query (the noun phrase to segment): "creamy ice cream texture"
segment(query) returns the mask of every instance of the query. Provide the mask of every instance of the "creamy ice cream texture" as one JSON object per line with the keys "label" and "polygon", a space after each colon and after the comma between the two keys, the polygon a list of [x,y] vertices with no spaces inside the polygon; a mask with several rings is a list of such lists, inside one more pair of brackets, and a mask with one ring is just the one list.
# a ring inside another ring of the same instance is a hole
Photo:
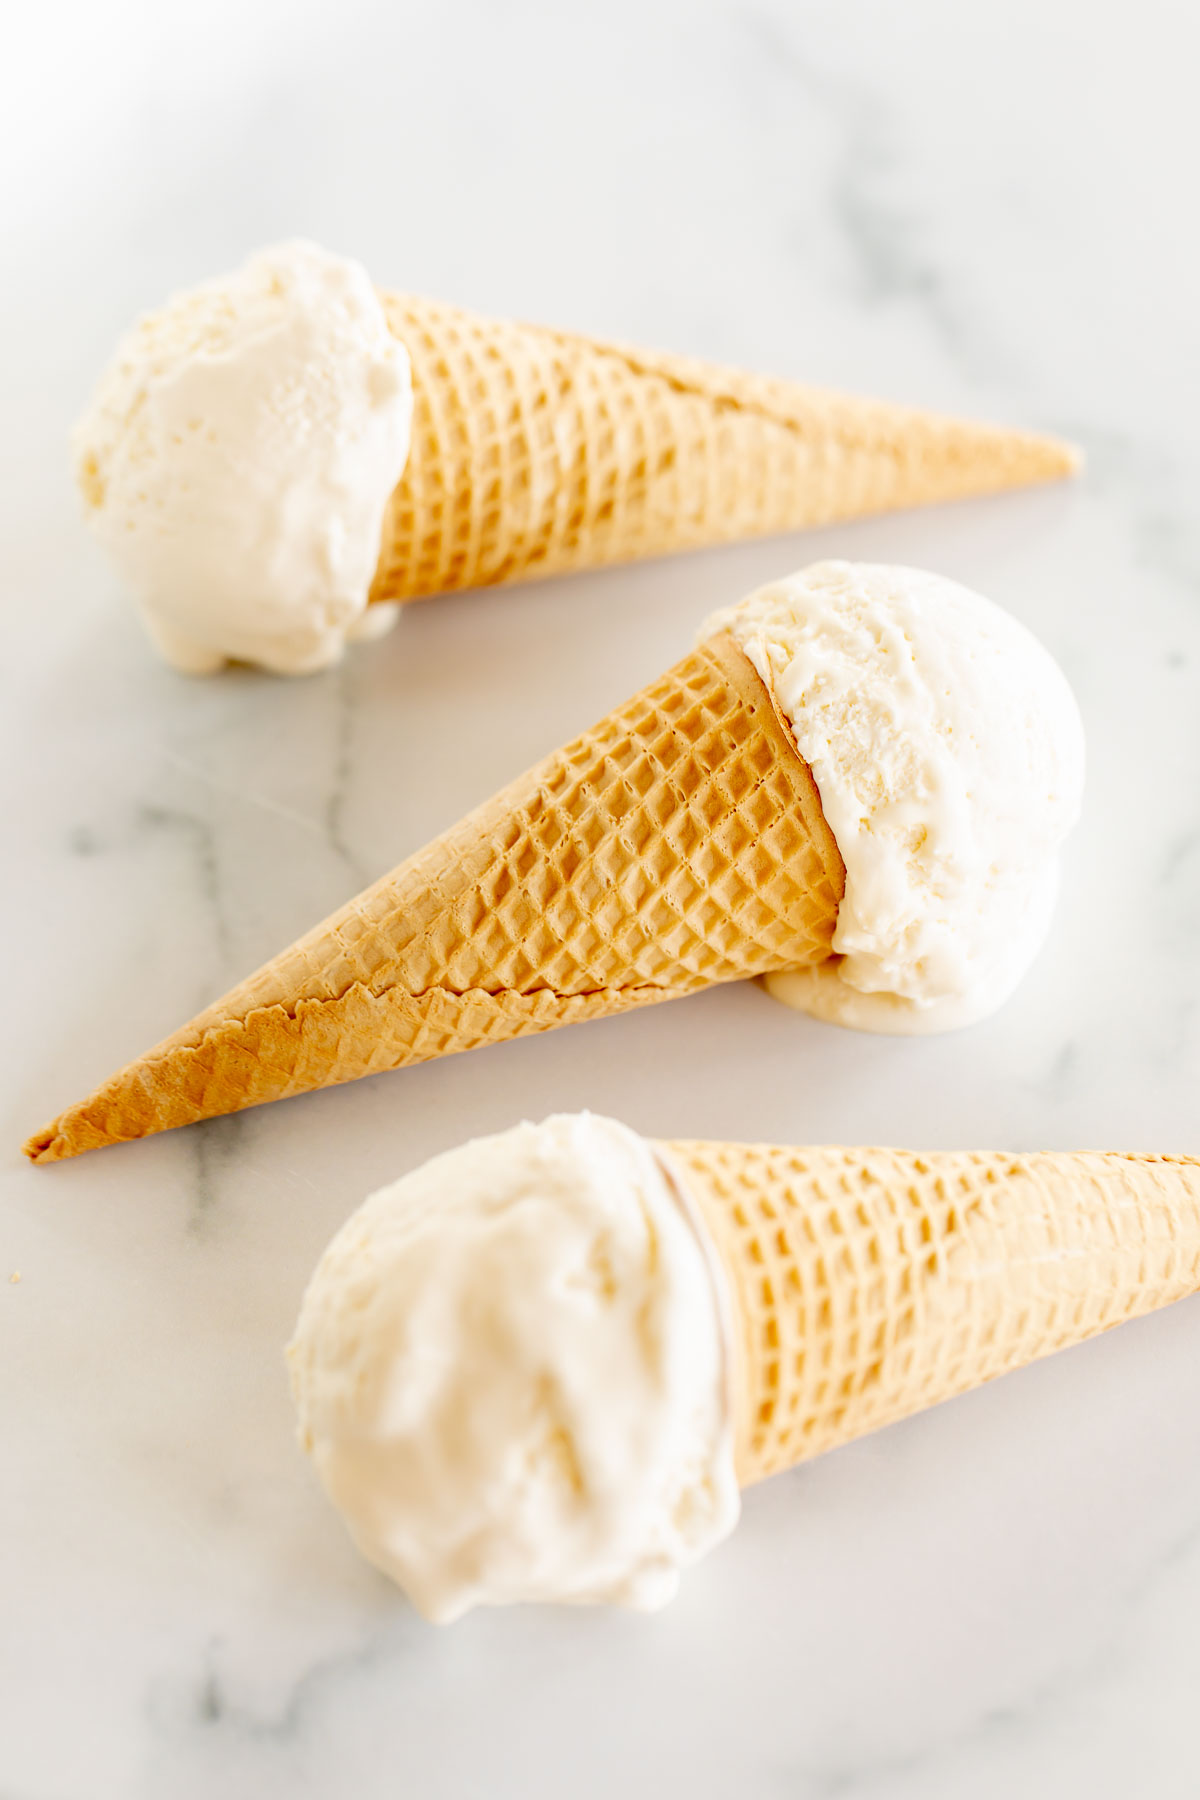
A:
{"label": "creamy ice cream texture", "polygon": [[702,1141],[645,1141],[613,1121],[584,1115],[553,1118],[463,1146],[377,1194],[341,1231],[310,1284],[290,1357],[302,1439],[361,1547],[435,1619],[452,1619],[473,1604],[511,1600],[612,1600],[650,1607],[671,1597],[680,1568],[713,1547],[737,1522],[736,1479],[745,1487],[1189,1294],[1200,1288],[1200,1159],[1162,1154],[957,1152]]}
{"label": "creamy ice cream texture", "polygon": [[411,432],[412,386],[408,353],[388,329],[380,301],[362,266],[300,241],[264,251],[235,274],[206,283],[143,318],[124,340],[72,438],[76,472],[91,525],[135,596],[152,637],[169,662],[190,673],[209,673],[230,660],[253,662],[280,673],[305,673],[338,661],[348,637],[377,634],[394,620],[395,608],[366,604],[378,556],[385,506],[405,467]]}
{"label": "creamy ice cream texture", "polygon": [[1038,952],[1049,927],[1057,889],[1059,849],[1080,813],[1084,767],[1083,731],[1077,705],[1061,669],[1032,634],[995,604],[942,576],[900,567],[825,562],[766,587],[706,622],[701,637],[728,629],[762,676],[812,772],[847,871],[829,962],[766,978],[778,999],[829,1021],[878,1032],[921,1033],[964,1027],[990,1014],[1007,999]]}
{"label": "creamy ice cream texture", "polygon": [[370,1198],[331,1243],[307,1290],[289,1359],[302,1441],[363,1554],[398,1582],[427,1617],[449,1621],[476,1604],[523,1601],[612,1602],[652,1610],[673,1597],[681,1570],[732,1531],[740,1511],[733,1453],[726,1303],[719,1270],[692,1207],[646,1142],[615,1121],[584,1114],[554,1117],[449,1151]]}

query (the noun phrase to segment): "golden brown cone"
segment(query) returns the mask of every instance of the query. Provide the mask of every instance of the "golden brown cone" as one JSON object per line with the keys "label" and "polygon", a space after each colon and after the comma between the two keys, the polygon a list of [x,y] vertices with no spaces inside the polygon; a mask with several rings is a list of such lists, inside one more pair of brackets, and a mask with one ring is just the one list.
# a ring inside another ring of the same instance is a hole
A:
{"label": "golden brown cone", "polygon": [[845,872],[810,773],[758,674],[724,633],[702,646],[579,739],[558,751],[359,896],[151,1052],[132,1063],[25,1146],[41,1163],[373,1073],[695,991],[708,985],[821,960],[828,956]]}
{"label": "golden brown cone", "polygon": [[1200,1289],[1200,1159],[1152,1155],[967,1152],[918,1153],[885,1149],[805,1148],[677,1141],[658,1148],[698,1204],[726,1271],[734,1309],[736,1458],[740,1482],[750,1483]]}
{"label": "golden brown cone", "polygon": [[399,600],[612,563],[1063,478],[1079,466],[1076,451],[1053,439],[824,391],[681,357],[640,350],[510,321],[488,319],[436,301],[384,293],[388,324],[409,350],[415,383],[410,461],[387,511],[372,600]]}

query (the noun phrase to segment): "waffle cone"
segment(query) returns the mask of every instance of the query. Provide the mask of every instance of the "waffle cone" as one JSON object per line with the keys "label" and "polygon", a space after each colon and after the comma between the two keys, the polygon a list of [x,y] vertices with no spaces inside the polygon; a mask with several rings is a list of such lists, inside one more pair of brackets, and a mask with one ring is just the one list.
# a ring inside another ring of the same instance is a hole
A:
{"label": "waffle cone", "polygon": [[726,633],[702,646],[579,739],[563,747],[359,896],[158,1047],[132,1063],[25,1146],[39,1163],[428,1059],[689,993],[712,984],[818,961],[828,956],[845,872],[810,773],[756,671]]}
{"label": "waffle cone", "polygon": [[1112,1154],[915,1153],[880,1149],[818,1149],[689,1142],[659,1146],[701,1211],[726,1271],[733,1305],[737,1469],[743,1486],[1200,1289],[1200,1158]]}
{"label": "waffle cone", "polygon": [[387,513],[371,599],[402,601],[445,591],[592,567],[1061,478],[1077,467],[1075,452],[1055,440],[810,388],[680,357],[632,349],[516,322],[487,319],[436,301],[385,293],[387,321],[410,353],[414,384],[413,438],[408,466]]}

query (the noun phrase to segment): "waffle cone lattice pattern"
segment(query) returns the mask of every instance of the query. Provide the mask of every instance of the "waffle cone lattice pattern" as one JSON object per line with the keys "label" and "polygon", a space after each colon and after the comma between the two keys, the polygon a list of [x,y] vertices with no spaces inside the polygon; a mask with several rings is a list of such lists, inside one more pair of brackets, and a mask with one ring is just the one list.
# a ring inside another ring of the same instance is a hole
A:
{"label": "waffle cone lattice pattern", "polygon": [[402,600],[555,572],[584,569],[729,540],[1060,478],[1075,468],[1075,453],[1053,440],[830,393],[684,358],[636,350],[534,326],[482,317],[442,303],[406,295],[384,294],[389,327],[408,347],[415,382],[410,462],[388,508],[372,599]]}
{"label": "waffle cone lattice pattern", "polygon": [[129,1066],[25,1147],[34,1160],[45,1161],[389,1069],[624,1010],[722,982],[821,960],[828,956],[845,872],[813,782],[757,673],[726,634],[701,647],[582,737],[554,754],[365,892],[149,1054]]}
{"label": "waffle cone lattice pattern", "polygon": [[710,1143],[675,1143],[663,1147],[701,1207],[728,1275],[734,1305],[738,1476],[747,1484],[1200,1289],[1200,1159],[1110,1154],[915,1153],[872,1149],[803,1149]]}

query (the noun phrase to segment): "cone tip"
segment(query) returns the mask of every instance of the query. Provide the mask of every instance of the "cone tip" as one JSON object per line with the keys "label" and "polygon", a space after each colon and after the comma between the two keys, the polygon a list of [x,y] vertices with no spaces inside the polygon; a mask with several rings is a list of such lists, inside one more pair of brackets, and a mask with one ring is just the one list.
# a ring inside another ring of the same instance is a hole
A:
{"label": "cone tip", "polygon": [[1085,466],[1085,457],[1082,449],[1069,441],[1053,437],[1044,439],[1049,453],[1053,474],[1065,479],[1074,478],[1082,474]]}
{"label": "cone tip", "polygon": [[69,1153],[66,1144],[58,1132],[57,1122],[28,1138],[22,1147],[23,1154],[35,1165],[45,1164],[61,1159]]}
{"label": "cone tip", "polygon": [[72,1158],[94,1149],[105,1147],[122,1139],[109,1128],[96,1122],[89,1101],[67,1109],[42,1130],[30,1136],[22,1146],[23,1154],[38,1166]]}
{"label": "cone tip", "polygon": [[1056,481],[1077,477],[1083,469],[1085,460],[1083,452],[1076,444],[1053,435],[1027,431],[1002,431],[993,434],[993,442],[998,441],[1008,464],[1011,485]]}

